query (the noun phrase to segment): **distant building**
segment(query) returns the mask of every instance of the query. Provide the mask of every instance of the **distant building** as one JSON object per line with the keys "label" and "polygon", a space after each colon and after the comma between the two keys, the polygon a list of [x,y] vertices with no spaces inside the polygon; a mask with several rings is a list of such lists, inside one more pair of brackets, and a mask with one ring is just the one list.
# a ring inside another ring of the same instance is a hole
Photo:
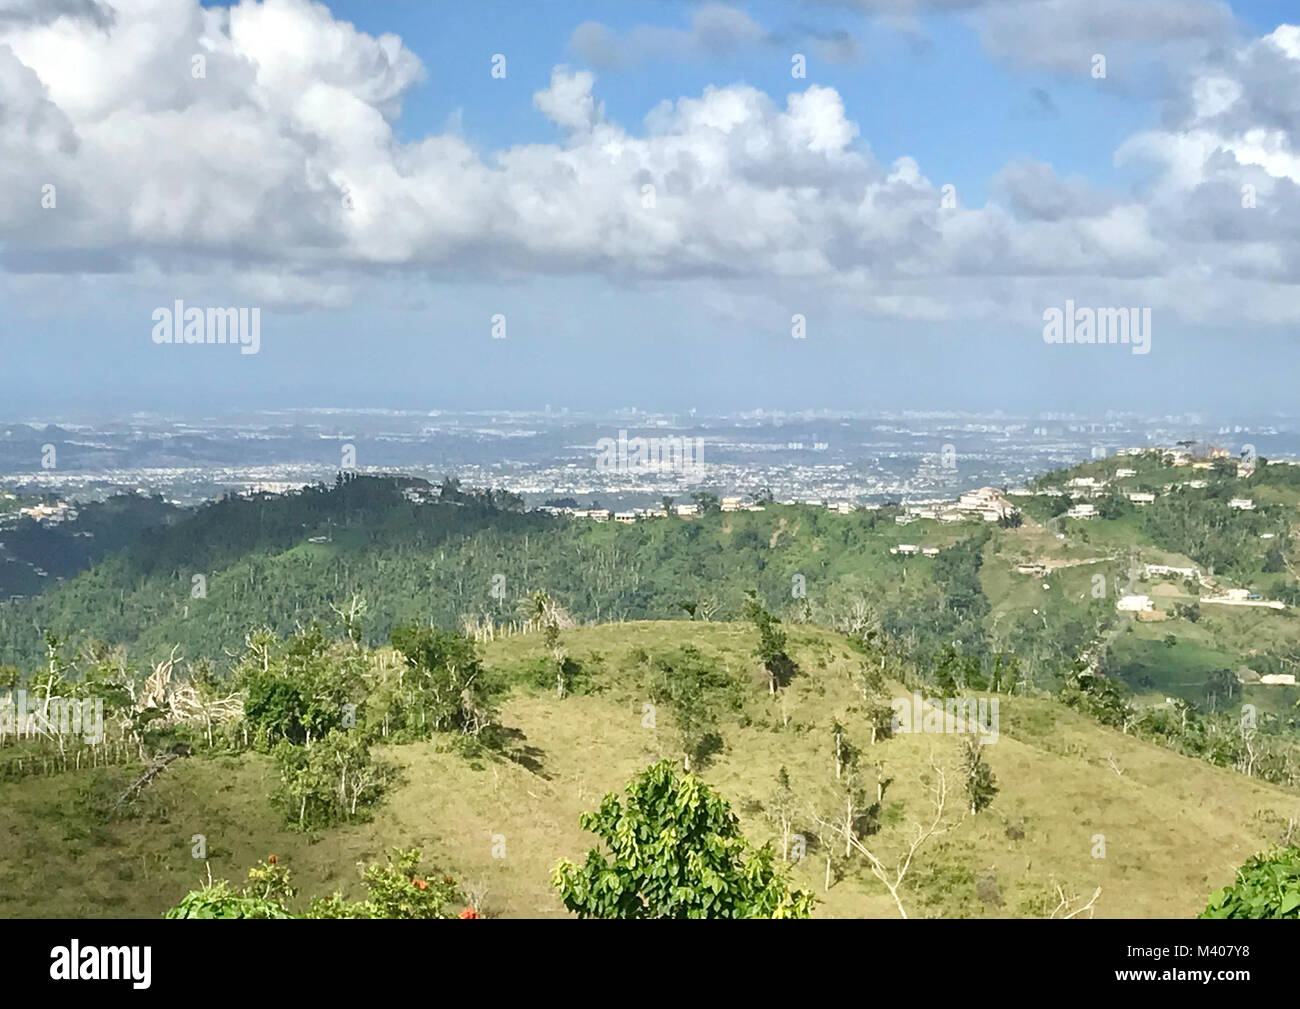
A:
{"label": "distant building", "polygon": [[1232,498],[1229,502],[1229,507],[1237,510],[1248,511],[1255,510],[1255,504],[1252,499],[1244,498]]}
{"label": "distant building", "polygon": [[1145,612],[1153,610],[1154,605],[1149,595],[1129,594],[1121,597],[1115,606],[1119,612]]}
{"label": "distant building", "polygon": [[940,548],[932,546],[927,546],[922,548],[921,552],[923,556],[930,557],[936,557],[940,552]]}
{"label": "distant building", "polygon": [[1136,477],[1136,470],[1129,468],[1118,468],[1115,473],[1116,478],[1122,479]]}
{"label": "distant building", "polygon": [[890,553],[895,555],[912,556],[917,554],[920,550],[919,545],[907,544],[902,544],[890,548]]}
{"label": "distant building", "polygon": [[738,496],[725,496],[721,498],[721,510],[724,512],[735,512],[742,510],[742,499]]}
{"label": "distant building", "polygon": [[697,505],[693,504],[679,504],[674,507],[675,514],[679,517],[684,518],[693,518],[698,514],[699,510]]}
{"label": "distant building", "polygon": [[1087,503],[1071,506],[1066,512],[1065,515],[1070,518],[1077,519],[1091,519],[1097,517],[1097,510],[1095,506]]}
{"label": "distant building", "polygon": [[1195,567],[1188,568],[1154,564],[1145,564],[1143,571],[1143,577],[1148,578],[1155,576],[1175,576],[1185,579],[1199,580],[1200,576],[1199,569]]}
{"label": "distant building", "polygon": [[1259,682],[1264,685],[1296,685],[1296,679],[1294,674],[1284,673],[1286,674],[1265,674],[1260,676]]}
{"label": "distant building", "polygon": [[52,505],[41,504],[19,509],[19,515],[31,518],[39,523],[54,525],[59,524],[66,520],[75,520],[77,516],[77,510],[64,501],[59,501]]}
{"label": "distant building", "polygon": [[996,521],[1010,516],[1017,510],[996,488],[984,487],[977,490],[961,494],[958,499],[957,510],[971,517],[978,517],[988,521]]}
{"label": "distant building", "polygon": [[1128,500],[1132,503],[1140,506],[1153,503],[1155,499],[1155,494],[1146,492],[1129,492],[1127,495]]}
{"label": "distant building", "polygon": [[635,512],[625,511],[614,513],[614,520],[619,523],[624,524],[634,524],[637,518]]}

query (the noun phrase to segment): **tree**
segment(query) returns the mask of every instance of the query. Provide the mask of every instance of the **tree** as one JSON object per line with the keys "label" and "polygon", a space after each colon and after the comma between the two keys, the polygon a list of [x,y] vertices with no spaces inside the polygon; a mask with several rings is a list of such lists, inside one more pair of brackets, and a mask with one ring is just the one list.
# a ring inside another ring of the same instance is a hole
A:
{"label": "tree", "polygon": [[1097,500],[1097,513],[1102,519],[1111,520],[1122,518],[1131,511],[1132,505],[1117,489]]}
{"label": "tree", "polygon": [[850,770],[856,766],[859,756],[859,752],[848,739],[844,728],[837,719],[833,719],[831,731],[834,755],[835,779],[839,781],[846,770]]}
{"label": "tree", "polygon": [[797,666],[785,651],[786,635],[780,627],[780,620],[773,616],[760,602],[755,591],[751,590],[746,593],[744,608],[744,618],[753,623],[759,634],[759,642],[756,652],[768,675],[769,693],[775,694],[777,689],[785,686],[797,671]]}
{"label": "tree", "polygon": [[[913,835],[906,848],[899,852],[892,865],[887,865],[884,857],[866,846],[865,838],[857,831],[843,832],[832,822],[819,818],[823,826],[843,836],[849,849],[864,856],[873,875],[886,887],[902,919],[908,917],[901,898],[901,888],[921,848],[933,837],[949,830],[954,824],[944,820],[947,797],[947,778],[942,768],[931,758],[930,768],[934,776],[934,782],[930,788],[934,814],[932,820],[915,823]],[[878,801],[883,801],[884,790],[892,779],[880,779],[878,771]]]}
{"label": "tree", "polygon": [[983,758],[983,744],[976,735],[965,738],[963,758],[964,784],[972,816],[989,806],[998,791],[993,773]]}
{"label": "tree", "polygon": [[836,722],[833,732],[836,760],[835,804],[831,816],[818,818],[824,825],[833,828],[833,834],[844,841],[843,857],[847,860],[853,853],[852,841],[878,833],[885,791],[892,779],[882,777],[883,767],[878,765],[874,800],[860,773],[859,764],[859,751],[845,740],[840,726]]}
{"label": "tree", "polygon": [[341,620],[346,635],[355,647],[360,647],[362,638],[363,626],[362,622],[367,610],[367,604],[363,597],[354,593],[343,607],[331,603],[330,608]]}
{"label": "tree", "polygon": [[1237,871],[1235,883],[1212,894],[1205,910],[1198,917],[1205,919],[1300,919],[1300,847],[1289,846],[1267,854],[1258,854],[1250,859]]}
{"label": "tree", "polygon": [[386,762],[373,760],[362,733],[333,729],[312,747],[298,746],[282,739],[273,752],[281,777],[281,785],[271,796],[272,803],[282,810],[287,822],[302,830],[324,827],[365,817],[369,808],[379,802],[396,775],[396,769]]}
{"label": "tree", "polygon": [[1067,706],[1091,716],[1103,724],[1119,728],[1126,732],[1133,708],[1126,696],[1123,686],[1110,678],[1092,673],[1083,669],[1077,669],[1068,674],[1058,694],[1058,699]]}
{"label": "tree", "polygon": [[567,658],[560,640],[561,627],[573,627],[573,622],[566,612],[547,592],[538,590],[534,592],[521,603],[521,610],[526,620],[526,627],[542,629],[545,646],[550,653],[554,668],[557,697],[563,698],[567,688],[580,670],[578,665]]}
{"label": "tree", "polygon": [[678,774],[670,761],[659,761],[629,782],[623,802],[613,793],[606,795],[598,810],[581,815],[580,826],[598,835],[610,852],[609,858],[599,849],[590,850],[582,866],[563,859],[553,871],[552,881],[567,908],[583,918],[809,918],[814,899],[809,893],[791,889],[783,869],[777,865],[770,843],[756,849],[744,838],[727,801],[690,773]]}
{"label": "tree", "polygon": [[705,492],[697,492],[691,494],[692,499],[701,515],[718,512],[721,510],[720,503],[718,496],[714,494]]}
{"label": "tree", "polygon": [[1207,703],[1211,711],[1228,708],[1232,701],[1240,695],[1240,684],[1235,673],[1227,669],[1220,669],[1206,673],[1206,679],[1204,691]]}
{"label": "tree", "polygon": [[786,767],[782,765],[777,776],[777,785],[765,804],[767,819],[781,830],[781,858],[788,862],[790,858],[790,844],[793,821],[797,808],[797,801]]}
{"label": "tree", "polygon": [[365,700],[361,671],[364,660],[351,641],[347,646],[329,641],[315,624],[282,642],[267,630],[255,631],[246,638],[246,653],[235,672],[235,684],[245,691],[244,715],[259,740],[271,744],[279,740],[309,745],[332,729],[341,727],[345,711],[350,703],[359,707]]}
{"label": "tree", "polygon": [[690,772],[693,763],[702,764],[722,747],[722,739],[718,732],[719,708],[725,704],[734,707],[739,706],[740,698],[735,684],[727,674],[717,670],[694,646],[685,646],[678,652],[658,658],[653,667],[649,691],[653,703],[669,705],[674,713],[684,769]]}
{"label": "tree", "polygon": [[414,737],[422,731],[456,731],[463,735],[477,736],[494,723],[493,702],[498,688],[481,665],[472,639],[460,633],[409,624],[396,627],[390,635],[391,643],[406,659],[402,675],[385,696],[385,716],[390,723],[405,726]]}
{"label": "tree", "polygon": [[880,739],[892,738],[894,712],[886,686],[884,675],[879,669],[865,663],[859,667],[853,678],[864,703],[863,715],[870,733],[870,742],[873,746]]}

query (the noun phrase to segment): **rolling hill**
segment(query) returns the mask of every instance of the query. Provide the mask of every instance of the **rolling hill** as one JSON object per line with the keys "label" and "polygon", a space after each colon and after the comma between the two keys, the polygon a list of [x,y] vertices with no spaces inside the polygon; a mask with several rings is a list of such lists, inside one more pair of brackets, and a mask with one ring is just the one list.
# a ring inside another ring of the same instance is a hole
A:
{"label": "rolling hill", "polygon": [[[304,834],[286,829],[267,801],[276,773],[266,755],[250,752],[177,759],[125,817],[106,813],[107,802],[134,773],[124,766],[83,770],[0,783],[0,914],[15,915],[155,916],[175,902],[208,871],[191,853],[196,833],[204,836],[212,876],[241,880],[244,869],[273,852],[290,867],[303,897],[336,889],[357,892],[356,862],[376,858],[393,845],[421,847],[432,863],[474,885],[486,909],[506,917],[564,914],[547,878],[559,857],[579,858],[594,840],[578,828],[578,815],[653,759],[677,755],[674,715],[661,710],[655,729],[645,727],[646,662],[689,646],[738,684],[744,701],[720,721],[723,750],[701,772],[730,802],[753,841],[780,837],[769,816],[779,768],[786,767],[795,797],[794,830],[807,838],[808,856],[795,864],[795,879],[818,896],[818,917],[894,917],[894,905],[860,860],[835,853],[830,890],[816,817],[831,813],[837,800],[832,725],[845,724],[874,787],[877,763],[889,780],[880,831],[867,840],[886,859],[906,848],[914,823],[931,815],[932,761],[948,775],[950,830],[923,846],[901,891],[910,916],[1050,916],[1060,902],[1057,886],[1078,908],[1100,887],[1093,911],[1103,917],[1185,917],[1195,915],[1248,855],[1273,843],[1300,808],[1296,794],[1180,755],[1106,727],[1049,699],[1002,696],[999,740],[984,747],[999,790],[990,807],[973,816],[965,811],[957,767],[961,739],[950,734],[903,734],[871,744],[861,728],[858,674],[884,658],[825,628],[790,627],[789,651],[800,671],[777,696],[767,694],[754,655],[755,633],[747,624],[655,620],[565,630],[564,648],[592,672],[590,690],[563,697],[531,683],[529,670],[547,654],[539,634],[510,635],[484,646],[485,665],[512,683],[500,719],[530,756],[523,762],[488,753],[468,758],[442,737],[381,748],[402,770],[403,779],[367,821]],[[887,693],[906,697],[908,686],[891,679]],[[890,674],[913,675],[888,658]]]}

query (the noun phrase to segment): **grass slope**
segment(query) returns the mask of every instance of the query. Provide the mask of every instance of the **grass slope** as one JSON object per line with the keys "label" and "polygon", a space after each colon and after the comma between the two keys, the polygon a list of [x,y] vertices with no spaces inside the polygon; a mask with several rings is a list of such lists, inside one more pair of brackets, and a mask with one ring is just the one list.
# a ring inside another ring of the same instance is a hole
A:
{"label": "grass slope", "polygon": [[[492,758],[472,761],[433,742],[388,748],[385,755],[404,766],[404,780],[369,822],[309,836],[285,831],[267,800],[275,773],[262,756],[180,760],[156,781],[131,820],[107,818],[99,812],[131,773],[124,769],[85,771],[0,785],[0,916],[158,916],[204,876],[204,863],[191,857],[192,835],[205,835],[212,875],[239,881],[250,864],[272,852],[287,860],[303,897],[339,889],[358,897],[356,862],[379,857],[390,845],[419,846],[436,867],[487,887],[486,908],[508,918],[565,914],[547,880],[559,857],[580,858],[594,841],[577,827],[578,815],[659,756],[676,756],[670,713],[659,710],[656,729],[643,728],[644,680],[636,649],[653,654],[691,644],[747,685],[745,710],[721,724],[726,749],[702,775],[729,800],[753,841],[775,836],[759,805],[773,790],[778,767],[785,766],[804,806],[830,809],[834,777],[830,725],[836,716],[847,726],[866,768],[881,761],[889,778],[884,830],[870,841],[874,851],[895,853],[928,807],[923,781],[932,757],[948,769],[952,813],[961,811],[957,738],[907,734],[870,746],[851,710],[857,696],[850,677],[865,659],[836,634],[812,626],[790,626],[790,651],[802,670],[781,698],[767,696],[753,658],[754,634],[747,625],[662,621],[602,625],[564,632],[567,650],[595,671],[601,692],[562,698],[519,685],[502,709],[503,720],[531,748],[539,770]],[[1275,840],[1281,819],[1298,813],[1295,795],[1124,736],[1044,699],[1000,698],[1001,739],[985,751],[1001,790],[988,810],[964,820],[923,849],[903,894],[910,916],[1044,916],[1056,905],[1055,884],[1086,898],[1100,886],[1097,914],[1108,917],[1191,917],[1249,854]],[[822,900],[815,914],[830,917],[895,917],[889,896],[858,861],[826,892],[823,855],[809,853],[795,877]],[[539,636],[501,639],[485,647],[488,666],[518,672],[544,654]],[[811,837],[814,817],[805,811],[795,826]],[[1093,858],[1098,835],[1105,835],[1105,858]]]}

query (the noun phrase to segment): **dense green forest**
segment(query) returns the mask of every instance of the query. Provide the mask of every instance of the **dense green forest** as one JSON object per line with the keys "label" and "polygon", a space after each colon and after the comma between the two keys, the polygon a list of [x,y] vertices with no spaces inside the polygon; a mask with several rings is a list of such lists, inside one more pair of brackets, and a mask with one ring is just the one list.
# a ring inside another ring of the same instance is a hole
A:
{"label": "dense green forest", "polygon": [[629,526],[572,520],[521,510],[509,496],[462,492],[449,482],[430,503],[415,504],[402,495],[405,489],[433,490],[421,480],[353,477],[288,496],[230,497],[211,503],[183,521],[146,532],[128,547],[44,596],[0,606],[0,653],[6,662],[30,669],[44,660],[43,629],[77,641],[92,638],[124,644],[142,661],[158,662],[179,644],[185,657],[226,664],[250,627],[265,625],[282,634],[346,608],[356,596],[364,599],[366,641],[383,641],[393,626],[416,619],[458,629],[468,620],[508,625],[531,592],[547,590],[579,621],[678,618],[735,618],[752,587],[774,608],[830,623],[851,619],[854,609],[878,611],[891,632],[932,643],[964,636],[970,650],[981,651],[979,621],[987,611],[976,578],[984,532],[935,564],[899,561],[887,552],[897,539],[890,509],[840,516],[807,506],[770,506],[766,512],[710,513],[694,521],[652,520]]}

